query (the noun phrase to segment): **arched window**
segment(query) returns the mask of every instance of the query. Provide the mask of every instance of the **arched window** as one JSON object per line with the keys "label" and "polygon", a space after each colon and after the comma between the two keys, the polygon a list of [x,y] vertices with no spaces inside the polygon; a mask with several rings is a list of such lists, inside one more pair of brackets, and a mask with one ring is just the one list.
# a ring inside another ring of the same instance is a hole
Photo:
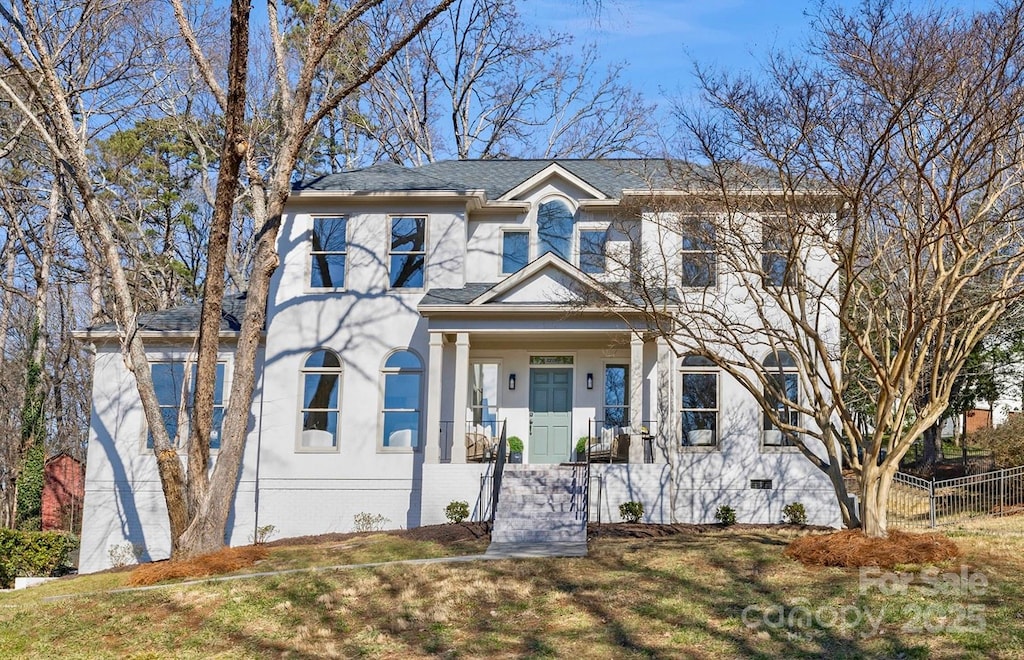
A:
{"label": "arched window", "polygon": [[[799,378],[794,358],[787,351],[777,351],[767,356],[763,362],[767,377],[772,386],[765,389],[765,398],[780,420],[785,424],[796,427],[800,425],[800,413],[792,406],[799,402]],[[769,415],[763,414],[763,444],[770,447],[793,446],[792,436],[775,425]]]}
{"label": "arched window", "polygon": [[382,412],[382,444],[384,448],[417,448],[420,443],[421,396],[422,386],[422,362],[416,354],[408,350],[400,350],[391,354],[385,362],[382,372],[384,396]]}
{"label": "arched window", "polygon": [[572,256],[572,244],[574,225],[574,213],[563,201],[554,200],[540,204],[537,215],[537,232],[538,258],[548,252],[552,252],[567,261],[571,262]]}
{"label": "arched window", "polygon": [[713,362],[705,357],[691,354],[684,357],[681,362],[681,399],[680,416],[682,428],[681,445],[686,446],[713,447],[718,445],[718,372]]}
{"label": "arched window", "polygon": [[338,440],[342,371],[342,364],[338,355],[333,351],[325,349],[313,351],[307,358],[302,368],[303,392],[301,416],[302,420],[302,428],[299,444],[300,450],[319,451],[337,450]]}

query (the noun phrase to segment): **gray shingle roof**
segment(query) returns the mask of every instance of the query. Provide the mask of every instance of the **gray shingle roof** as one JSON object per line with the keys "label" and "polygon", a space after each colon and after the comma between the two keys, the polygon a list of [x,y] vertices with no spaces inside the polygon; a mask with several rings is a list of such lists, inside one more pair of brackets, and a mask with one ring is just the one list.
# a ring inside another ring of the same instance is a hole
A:
{"label": "gray shingle roof", "polygon": [[[193,332],[198,331],[202,307],[201,303],[197,303],[154,312],[139,314],[139,329],[144,331],[161,332]],[[239,331],[246,301],[246,293],[224,296],[220,327],[221,331]],[[114,331],[118,328],[113,324],[104,324],[88,328],[89,331],[100,332],[109,332]]]}
{"label": "gray shingle roof", "polygon": [[462,288],[436,288],[428,290],[420,300],[420,305],[449,305],[468,304],[498,283],[468,283]]}
{"label": "gray shingle roof", "polygon": [[696,169],[686,164],[673,165],[661,159],[538,159],[534,160],[482,160],[442,161],[411,168],[406,168],[388,163],[357,170],[337,173],[300,182],[295,190],[379,192],[388,191],[451,190],[461,192],[472,190],[484,190],[488,199],[497,199],[554,162],[612,198],[620,197],[624,189],[634,189],[678,187],[678,170],[685,167],[690,179],[697,173]]}

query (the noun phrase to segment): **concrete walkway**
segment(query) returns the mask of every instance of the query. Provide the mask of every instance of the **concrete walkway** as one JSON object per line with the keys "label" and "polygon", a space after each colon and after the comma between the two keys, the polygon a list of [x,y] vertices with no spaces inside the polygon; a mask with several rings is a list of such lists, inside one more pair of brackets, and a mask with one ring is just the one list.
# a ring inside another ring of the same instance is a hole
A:
{"label": "concrete walkway", "polygon": [[401,560],[379,562],[312,567],[208,577],[192,580],[137,587],[126,587],[102,591],[67,594],[43,597],[41,601],[52,601],[76,597],[150,591],[154,590],[196,585],[214,582],[223,582],[301,573],[308,573],[352,570],[397,565],[421,565],[526,558],[565,557],[577,557],[586,556],[587,550],[585,542],[580,549],[577,544],[553,543],[542,544],[516,543],[498,544],[497,549],[493,543],[484,554]]}

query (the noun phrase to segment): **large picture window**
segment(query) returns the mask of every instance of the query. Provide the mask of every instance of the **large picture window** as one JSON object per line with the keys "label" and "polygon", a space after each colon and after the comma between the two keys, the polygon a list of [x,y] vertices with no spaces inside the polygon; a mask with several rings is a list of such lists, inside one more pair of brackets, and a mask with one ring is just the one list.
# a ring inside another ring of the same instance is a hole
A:
{"label": "large picture window", "polygon": [[681,400],[680,415],[682,430],[681,445],[691,447],[712,447],[718,445],[718,371],[709,359],[696,355],[689,355],[683,358],[681,365]]}
{"label": "large picture window", "polygon": [[347,251],[347,219],[343,217],[319,217],[313,219],[311,238],[311,264],[310,287],[315,288],[344,288]]}
{"label": "large picture window", "polygon": [[[792,406],[799,402],[799,380],[795,362],[789,352],[781,351],[767,357],[763,363],[772,386],[765,389],[765,397],[770,407],[784,424],[795,427],[800,426],[800,413]],[[790,446],[794,444],[791,432],[784,431],[774,424],[769,415],[763,414],[763,445],[771,447]]]}
{"label": "large picture window", "polygon": [[[197,371],[196,365],[191,363],[186,383],[186,362],[153,362],[150,367],[157,399],[167,434],[173,442],[176,438],[179,444],[183,444],[188,435],[188,422],[192,413],[194,385]],[[224,412],[224,382],[226,365],[219,362],[216,366],[212,428],[210,438],[210,448],[215,450],[220,448],[220,435]],[[147,432],[147,448],[153,448],[153,438],[151,433]],[[182,406],[183,397],[187,404]]]}
{"label": "large picture window", "polygon": [[392,217],[391,221],[389,259],[390,287],[395,288],[422,288],[424,284],[424,275],[426,251],[426,217]]}
{"label": "large picture window", "polygon": [[329,350],[316,350],[306,360],[302,369],[303,393],[301,414],[302,426],[299,444],[300,449],[313,451],[320,450],[332,450],[338,448],[340,406],[340,393],[342,377],[342,364],[338,354]]}
{"label": "large picture window", "polygon": [[382,414],[382,445],[386,448],[415,448],[419,446],[420,438],[422,363],[417,355],[407,350],[399,350],[390,355],[385,362],[382,375],[384,395]]}

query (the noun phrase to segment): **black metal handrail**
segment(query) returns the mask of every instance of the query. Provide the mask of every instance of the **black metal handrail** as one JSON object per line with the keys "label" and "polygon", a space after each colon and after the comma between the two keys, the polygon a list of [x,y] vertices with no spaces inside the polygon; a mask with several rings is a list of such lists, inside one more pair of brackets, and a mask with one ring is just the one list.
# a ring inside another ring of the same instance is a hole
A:
{"label": "black metal handrail", "polygon": [[493,475],[493,482],[490,515],[490,522],[493,524],[495,517],[501,485],[504,466],[506,461],[507,444],[506,431],[506,420],[502,420],[500,437],[498,445]]}

